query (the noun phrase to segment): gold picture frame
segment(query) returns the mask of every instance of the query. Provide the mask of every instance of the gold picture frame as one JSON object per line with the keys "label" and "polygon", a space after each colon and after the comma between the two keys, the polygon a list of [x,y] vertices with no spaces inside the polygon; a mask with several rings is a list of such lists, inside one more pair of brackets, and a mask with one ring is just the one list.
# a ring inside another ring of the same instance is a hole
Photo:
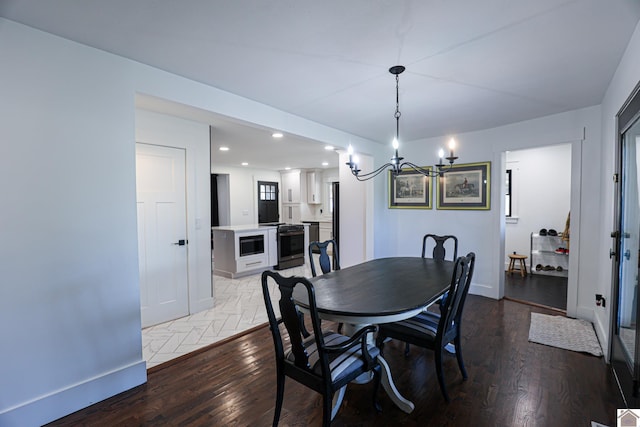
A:
{"label": "gold picture frame", "polygon": [[441,176],[437,178],[437,184],[436,209],[463,210],[490,210],[490,194],[491,162],[482,162],[478,163],[472,163],[455,165]]}

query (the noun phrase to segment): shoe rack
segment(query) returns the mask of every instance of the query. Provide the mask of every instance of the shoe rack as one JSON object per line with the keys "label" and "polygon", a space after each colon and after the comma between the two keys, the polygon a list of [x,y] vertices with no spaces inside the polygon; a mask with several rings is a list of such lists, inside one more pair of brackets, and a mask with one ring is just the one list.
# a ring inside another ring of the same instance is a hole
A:
{"label": "shoe rack", "polygon": [[546,235],[541,235],[538,233],[531,233],[530,269],[530,273],[535,274],[564,277],[568,277],[569,257],[569,251],[566,247],[566,242],[563,241],[561,234],[556,236]]}

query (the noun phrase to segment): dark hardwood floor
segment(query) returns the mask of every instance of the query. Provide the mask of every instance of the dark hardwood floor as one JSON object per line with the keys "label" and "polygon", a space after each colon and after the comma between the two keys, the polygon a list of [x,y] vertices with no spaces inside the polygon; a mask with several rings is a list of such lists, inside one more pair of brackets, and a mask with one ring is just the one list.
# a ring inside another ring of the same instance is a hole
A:
{"label": "dark hardwood floor", "polygon": [[[455,358],[449,355],[445,358],[445,376],[452,402],[446,404],[440,392],[434,370],[433,353],[412,346],[409,358],[403,356],[404,344],[390,341],[385,347],[385,354],[400,392],[415,403],[415,412],[406,415],[394,405],[381,388],[378,395],[383,411],[376,414],[371,403],[372,384],[349,385],[344,402],[333,423],[337,426],[589,426],[592,420],[611,426],[616,425],[616,408],[623,408],[611,370],[602,358],[528,342],[530,312],[557,314],[544,309],[505,300],[499,301],[469,295],[463,318],[463,352],[469,378],[463,382]],[[272,337],[267,327],[262,327],[236,339],[230,340],[172,364],[162,365],[149,372],[146,384],[56,421],[50,426],[264,426],[271,425],[275,395],[275,375]],[[287,378],[281,426],[321,426],[321,396]]]}
{"label": "dark hardwood floor", "polygon": [[536,304],[561,310],[566,312],[567,294],[567,286],[568,280],[566,277],[548,276],[537,274],[529,274],[523,278],[520,274],[512,273],[514,274],[505,273],[505,297],[509,299]]}

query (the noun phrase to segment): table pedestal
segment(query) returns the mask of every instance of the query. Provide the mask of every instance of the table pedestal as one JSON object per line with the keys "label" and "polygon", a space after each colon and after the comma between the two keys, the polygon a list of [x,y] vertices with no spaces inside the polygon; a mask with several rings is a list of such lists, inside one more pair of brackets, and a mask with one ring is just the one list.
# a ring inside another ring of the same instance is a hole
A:
{"label": "table pedestal", "polygon": [[[406,413],[411,413],[415,407],[413,403],[400,394],[396,387],[392,377],[390,368],[383,356],[379,355],[378,357],[378,361],[381,367],[381,383],[384,389],[391,399],[400,409]],[[345,323],[343,326],[345,335],[351,336],[357,331],[367,325],[360,324],[356,325]],[[373,377],[373,373],[365,373],[357,378],[354,382],[360,384],[369,382]],[[343,393],[339,401],[334,400],[335,404],[332,414],[336,413],[339,406],[342,403]],[[374,344],[372,334],[368,334],[367,339],[369,344]]]}

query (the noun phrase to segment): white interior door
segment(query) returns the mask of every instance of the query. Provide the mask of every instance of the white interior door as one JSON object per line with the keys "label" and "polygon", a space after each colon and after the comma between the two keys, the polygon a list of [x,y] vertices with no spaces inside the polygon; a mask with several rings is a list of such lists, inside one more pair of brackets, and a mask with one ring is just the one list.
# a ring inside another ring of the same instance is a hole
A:
{"label": "white interior door", "polygon": [[136,178],[138,234],[142,327],[146,327],[189,315],[188,294],[186,216],[185,173],[185,149],[166,147],[136,143]]}

